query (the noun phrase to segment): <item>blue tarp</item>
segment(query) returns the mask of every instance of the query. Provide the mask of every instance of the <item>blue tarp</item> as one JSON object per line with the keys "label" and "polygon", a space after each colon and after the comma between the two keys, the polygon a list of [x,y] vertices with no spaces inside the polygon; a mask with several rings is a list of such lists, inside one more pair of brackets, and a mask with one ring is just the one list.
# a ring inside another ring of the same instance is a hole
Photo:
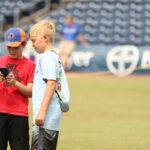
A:
{"label": "blue tarp", "polygon": [[82,46],[78,46],[71,56],[70,61],[68,68],[70,71],[83,72],[106,72],[114,74],[118,76],[125,76],[131,74],[146,74],[150,75],[150,47],[137,47],[132,45],[112,46],[105,46],[95,45],[93,46],[88,47],[90,48],[85,48]]}

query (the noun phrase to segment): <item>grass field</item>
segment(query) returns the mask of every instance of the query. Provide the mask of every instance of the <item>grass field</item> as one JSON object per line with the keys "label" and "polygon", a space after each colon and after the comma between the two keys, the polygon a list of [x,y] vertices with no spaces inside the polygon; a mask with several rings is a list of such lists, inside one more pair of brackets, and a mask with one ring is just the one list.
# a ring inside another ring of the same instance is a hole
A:
{"label": "grass field", "polygon": [[[92,76],[76,75],[70,75],[68,76],[71,92],[71,108],[69,112],[64,114],[62,122],[61,131],[59,137],[58,146],[58,150],[150,150],[150,77],[126,77],[122,78],[110,76],[105,76],[103,75],[91,77]],[[30,116],[30,128],[32,118]],[[30,105],[30,111],[31,109],[31,103]]]}

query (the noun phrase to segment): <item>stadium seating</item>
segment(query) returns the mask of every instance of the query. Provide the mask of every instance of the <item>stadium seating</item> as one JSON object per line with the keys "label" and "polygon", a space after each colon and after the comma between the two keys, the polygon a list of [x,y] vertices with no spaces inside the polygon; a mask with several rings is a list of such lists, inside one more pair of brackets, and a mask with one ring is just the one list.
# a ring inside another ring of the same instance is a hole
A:
{"label": "stadium seating", "polygon": [[2,0],[4,1],[0,1],[0,16],[3,16],[4,20],[3,18],[3,23],[6,24],[14,24],[15,19],[16,15],[18,17],[22,16],[26,16],[30,15],[40,9],[44,7],[45,3],[45,0],[37,0],[39,1],[35,0],[4,0],[6,1]]}
{"label": "stadium seating", "polygon": [[[75,1],[70,3],[64,7],[51,12],[51,13],[40,18],[38,21],[44,19],[52,20],[56,25],[56,30],[57,32],[55,41],[60,41],[60,34],[61,34],[65,16],[70,15],[74,17],[74,21],[80,25],[83,33],[87,41],[92,44],[116,45],[120,44],[124,44],[143,45],[150,45],[150,0],[91,0],[93,1],[87,0],[80,1]],[[12,20],[7,18],[14,14],[14,7],[22,8],[22,3],[30,3],[34,4],[38,1],[34,0],[5,0],[5,2],[0,2],[0,7],[1,7],[0,11],[0,21],[4,19],[2,15],[8,16],[5,19],[8,22]],[[30,4],[26,12],[30,13],[36,10],[37,6]],[[29,28],[33,23],[33,22],[22,27],[26,32]],[[7,1],[11,2],[9,6],[4,3]],[[11,8],[8,12],[8,7]],[[17,3],[11,3],[15,1]],[[39,7],[42,5],[38,5]]]}
{"label": "stadium seating", "polygon": [[150,45],[150,0],[97,0],[89,1],[85,0],[83,1],[73,2],[69,4],[64,8],[57,10],[53,12],[48,16],[41,18],[44,19],[48,19],[54,21],[56,24],[57,35],[56,36],[56,42],[59,41],[63,23],[65,15],[73,15],[75,22],[81,25],[83,33],[87,41],[92,44],[116,45],[120,44],[124,44],[143,45]]}

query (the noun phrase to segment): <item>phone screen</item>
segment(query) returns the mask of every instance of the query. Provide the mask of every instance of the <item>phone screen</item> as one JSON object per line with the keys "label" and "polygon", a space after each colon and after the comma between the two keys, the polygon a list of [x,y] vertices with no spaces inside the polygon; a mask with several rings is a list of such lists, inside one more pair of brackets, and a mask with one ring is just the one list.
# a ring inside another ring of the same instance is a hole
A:
{"label": "phone screen", "polygon": [[0,70],[1,72],[4,76],[5,77],[10,73],[8,68],[6,67],[0,67]]}

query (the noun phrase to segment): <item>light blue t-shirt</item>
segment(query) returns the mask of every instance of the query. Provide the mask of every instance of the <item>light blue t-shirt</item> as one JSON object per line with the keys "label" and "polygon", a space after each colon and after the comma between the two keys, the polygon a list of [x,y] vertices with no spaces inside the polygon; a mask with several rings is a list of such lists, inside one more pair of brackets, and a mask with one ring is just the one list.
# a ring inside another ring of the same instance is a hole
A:
{"label": "light blue t-shirt", "polygon": [[[46,86],[46,81],[45,83],[44,79],[49,80],[57,80],[55,79],[59,78],[59,74],[61,70],[61,65],[60,65],[58,56],[54,51],[48,50],[40,55],[39,61],[36,66],[35,71],[33,86],[32,102],[33,108],[33,123],[35,122],[35,118],[39,111],[43,98]],[[59,99],[56,97],[56,93],[54,93],[50,104],[48,108],[44,124],[42,127],[43,128],[58,131],[60,130],[60,126],[62,117],[62,112],[60,108],[60,104],[58,103]]]}

